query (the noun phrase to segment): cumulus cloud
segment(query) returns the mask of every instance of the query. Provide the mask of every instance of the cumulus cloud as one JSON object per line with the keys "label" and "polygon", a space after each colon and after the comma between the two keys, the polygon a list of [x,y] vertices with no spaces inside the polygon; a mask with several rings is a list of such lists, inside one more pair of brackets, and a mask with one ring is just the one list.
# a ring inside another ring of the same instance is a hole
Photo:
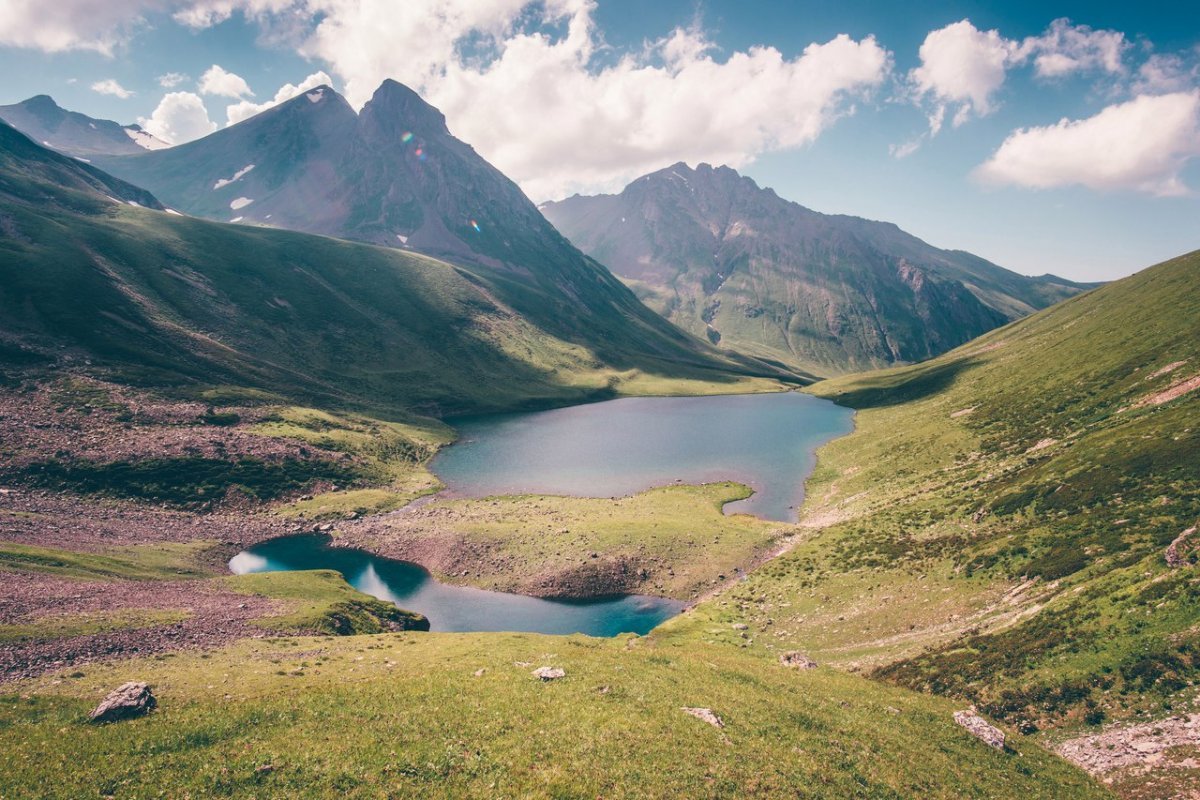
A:
{"label": "cumulus cloud", "polygon": [[1075,121],[1064,119],[1052,126],[1020,129],[1010,134],[988,161],[976,169],[976,176],[988,184],[1043,188],[1077,185],[1100,190],[1130,190],[1161,196],[1178,196],[1190,193],[1179,175],[1188,161],[1200,156],[1200,90],[1159,95],[1144,95],[1127,102],[1111,105],[1092,117]]}
{"label": "cumulus cloud", "polygon": [[[920,65],[909,74],[919,96],[931,95],[936,102],[936,125],[931,121],[931,130],[937,131],[948,104],[960,104],[960,113],[965,109],[984,116],[992,110],[993,95],[1004,83],[1008,66],[1016,51],[1016,44],[1002,37],[997,30],[981,31],[965,19],[929,33],[919,49]],[[956,124],[960,124],[964,117],[956,118]]]}
{"label": "cumulus cloud", "polygon": [[960,126],[974,116],[985,116],[996,108],[996,97],[1012,68],[1032,62],[1036,76],[1043,78],[1058,78],[1078,73],[1101,73],[1115,75],[1125,72],[1123,57],[1129,45],[1123,33],[1110,30],[1096,30],[1084,25],[1075,25],[1065,18],[1054,20],[1043,34],[1020,41],[1005,39],[998,30],[980,31],[967,18],[930,32],[919,49],[920,65],[908,74],[913,95],[918,103],[932,103],[933,110],[929,112],[930,136],[936,135],[948,110],[953,109],[952,126]]}
{"label": "cumulus cloud", "polygon": [[209,134],[216,130],[217,125],[211,120],[200,96],[190,92],[170,92],[165,95],[149,118],[139,118],[138,122],[148,133],[170,144],[181,144]]}
{"label": "cumulus cloud", "polygon": [[187,75],[177,72],[171,72],[158,76],[157,80],[160,86],[167,88],[173,88],[177,86],[188,79]]}
{"label": "cumulus cloud", "polygon": [[[855,102],[881,84],[891,68],[890,54],[871,36],[858,41],[843,35],[789,57],[772,47],[756,47],[719,56],[697,27],[679,28],[637,53],[618,58],[595,58],[605,47],[593,21],[594,0],[409,0],[401,7],[384,0],[206,0],[181,19],[192,25],[212,24],[239,10],[249,16],[307,16],[312,24],[297,47],[303,55],[322,61],[340,78],[350,103],[361,106],[385,78],[394,78],[414,88],[445,113],[455,134],[466,140],[538,199],[560,196],[573,190],[608,189],[673,160],[708,161],[742,167],[764,152],[808,145],[837,119],[854,111]],[[285,87],[267,104],[239,103],[228,107],[230,125],[317,84],[307,81],[299,87]]]}
{"label": "cumulus cloud", "polygon": [[119,82],[114,79],[107,79],[95,82],[91,85],[91,89],[97,93],[114,96],[124,100],[134,96],[134,92],[123,87]]}
{"label": "cumulus cloud", "polygon": [[237,98],[252,97],[254,94],[245,80],[237,74],[227,71],[218,65],[214,64],[201,77],[199,83],[199,90],[201,94]]}
{"label": "cumulus cloud", "polygon": [[333,79],[323,71],[319,71],[310,75],[298,84],[286,84],[278,90],[272,99],[261,103],[254,103],[246,100],[227,106],[227,126],[232,125],[295,97],[302,93],[323,85],[332,85]]}
{"label": "cumulus cloud", "polygon": [[37,49],[47,52],[59,52],[71,50],[89,50],[108,55],[143,23],[142,15],[147,8],[157,5],[154,0],[56,0],[5,0],[0,6],[0,45]]}
{"label": "cumulus cloud", "polygon": [[1153,54],[1139,67],[1133,89],[1139,93],[1164,93],[1184,90],[1195,87],[1200,83],[1200,47],[1191,53],[1191,59],[1178,54]]}

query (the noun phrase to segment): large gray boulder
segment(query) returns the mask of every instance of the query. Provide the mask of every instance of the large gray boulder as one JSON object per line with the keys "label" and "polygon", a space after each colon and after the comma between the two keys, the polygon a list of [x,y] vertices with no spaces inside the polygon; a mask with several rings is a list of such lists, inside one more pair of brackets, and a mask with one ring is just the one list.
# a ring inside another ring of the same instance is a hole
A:
{"label": "large gray boulder", "polygon": [[1005,746],[1006,736],[1004,732],[989,723],[972,709],[958,711],[953,714],[954,721],[971,734],[989,746],[998,749],[1003,750]]}
{"label": "large gray boulder", "polygon": [[92,722],[99,723],[114,722],[144,715],[157,706],[157,702],[148,684],[140,682],[127,682],[114,690],[90,713],[89,718]]}

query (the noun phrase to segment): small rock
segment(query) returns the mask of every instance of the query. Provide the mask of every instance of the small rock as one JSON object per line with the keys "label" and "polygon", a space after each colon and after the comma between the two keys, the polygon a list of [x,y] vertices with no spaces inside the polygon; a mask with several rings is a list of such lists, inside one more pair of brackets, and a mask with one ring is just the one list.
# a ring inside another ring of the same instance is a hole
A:
{"label": "small rock", "polygon": [[1004,749],[1006,738],[1005,733],[989,723],[985,720],[972,709],[968,710],[958,711],[953,714],[954,721],[964,728],[971,734],[989,746],[998,749]]}
{"label": "small rock", "polygon": [[270,764],[259,765],[255,770],[255,774],[267,774],[272,773],[275,769],[274,765]]}
{"label": "small rock", "polygon": [[803,670],[813,669],[817,667],[817,663],[806,655],[798,651],[790,651],[783,653],[780,657],[780,663],[787,667]]}
{"label": "small rock", "polygon": [[157,706],[157,702],[148,684],[139,682],[127,682],[111,692],[89,715],[89,719],[93,722],[101,723],[112,722],[144,715]]}
{"label": "small rock", "polygon": [[681,710],[685,713],[697,718],[717,728],[724,728],[723,722],[710,708],[698,707],[683,707]]}
{"label": "small rock", "polygon": [[731,626],[733,630],[737,630],[741,631],[748,630],[748,625],[744,623],[733,623]]}
{"label": "small rock", "polygon": [[544,666],[532,671],[532,675],[544,681],[554,680],[565,676],[565,670],[561,668]]}
{"label": "small rock", "polygon": [[482,677],[486,672],[486,668],[480,668],[474,672],[474,677]]}

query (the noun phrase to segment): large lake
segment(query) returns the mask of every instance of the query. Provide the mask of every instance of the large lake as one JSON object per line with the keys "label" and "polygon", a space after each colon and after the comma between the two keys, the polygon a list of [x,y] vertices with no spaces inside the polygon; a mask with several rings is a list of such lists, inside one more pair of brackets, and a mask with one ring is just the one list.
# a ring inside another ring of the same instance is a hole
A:
{"label": "large lake", "polygon": [[228,563],[235,575],[255,572],[330,569],[340,572],[351,585],[365,593],[429,617],[432,631],[518,631],[558,634],[582,633],[605,638],[628,632],[643,634],[680,611],[685,604],[674,600],[633,595],[579,602],[550,600],[438,583],[425,569],[413,564],[381,557],[355,548],[330,547],[330,537],[322,534],[303,534],[273,539],[242,551]]}
{"label": "large lake", "polygon": [[794,392],[785,393],[668,398],[629,398],[539,412],[463,417],[451,421],[461,437],[453,446],[443,449],[432,462],[432,469],[454,494],[469,496],[524,493],[563,494],[594,497],[619,496],[679,481],[689,483],[728,480],[741,481],[756,490],[751,498],[726,506],[727,512],[747,512],[769,520],[794,521],[804,495],[804,483],[813,469],[815,448],[852,430],[852,411],[826,400]]}
{"label": "large lake", "polygon": [[[756,490],[752,498],[725,506],[727,511],[752,513],[769,520],[795,521],[817,446],[852,430],[852,412],[825,400],[793,392],[786,393],[676,398],[631,398],[540,412],[493,415],[452,420],[461,438],[437,456],[431,466],[454,494],[470,496],[522,493],[542,493],[600,497],[625,495],[668,483],[737,480]],[[428,616],[434,631],[523,631],[556,634],[579,633],[610,637],[623,632],[645,633],[684,608],[681,602],[650,597],[626,596],[575,602],[552,601],[437,583],[422,567],[347,548],[330,547],[328,536],[298,535],[267,541],[237,555],[229,564],[236,573],[326,568],[337,570],[358,590]]]}

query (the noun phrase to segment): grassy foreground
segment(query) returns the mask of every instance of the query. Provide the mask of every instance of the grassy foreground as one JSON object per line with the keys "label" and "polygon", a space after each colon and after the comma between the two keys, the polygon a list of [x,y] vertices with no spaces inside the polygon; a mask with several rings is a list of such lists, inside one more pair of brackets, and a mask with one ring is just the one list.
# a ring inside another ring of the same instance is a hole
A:
{"label": "grassy foreground", "polygon": [[[829,670],[798,672],[743,652],[691,643],[654,647],[630,637],[610,640],[507,634],[387,634],[373,637],[259,640],[216,652],[89,668],[81,678],[45,681],[0,699],[0,773],[5,797],[297,796],[312,797],[655,797],[1088,798],[1108,795],[1087,777],[1036,746],[1017,740],[1015,752],[994,752],[951,722],[952,704]],[[84,723],[84,714],[109,687],[133,676],[154,684],[161,708],[145,719],[97,728]],[[683,707],[711,707],[726,725],[720,730],[682,712]],[[543,664],[563,667],[567,677],[544,684],[529,673]]]}

